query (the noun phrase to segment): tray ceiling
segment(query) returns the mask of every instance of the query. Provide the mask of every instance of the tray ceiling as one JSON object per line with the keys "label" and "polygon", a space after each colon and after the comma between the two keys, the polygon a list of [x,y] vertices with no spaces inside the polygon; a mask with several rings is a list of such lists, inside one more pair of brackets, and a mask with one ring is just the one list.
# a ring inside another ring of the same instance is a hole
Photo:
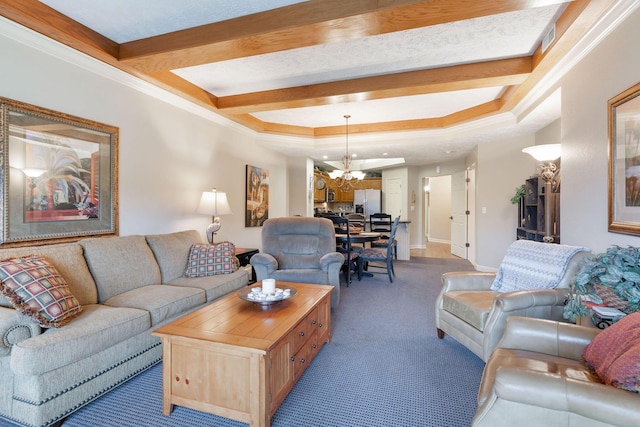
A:
{"label": "tray ceiling", "polygon": [[[353,147],[361,158],[379,157],[384,150],[392,157],[406,157],[409,164],[426,164],[466,154],[478,141],[540,129],[559,117],[559,96],[553,97],[527,119],[514,118],[514,110],[607,12],[616,1],[502,0],[483,2],[472,0],[411,1],[277,0],[109,0],[28,0],[3,2],[0,14],[62,43],[170,91],[264,135],[275,134],[286,138],[263,137],[264,143],[289,154],[336,160],[343,155],[344,114],[349,114]],[[543,53],[541,43],[553,28],[557,37]],[[485,123],[492,117],[497,125],[488,130]],[[470,137],[475,124],[477,138]],[[300,139],[310,139],[312,143],[299,143]],[[409,132],[399,138],[397,132]]]}

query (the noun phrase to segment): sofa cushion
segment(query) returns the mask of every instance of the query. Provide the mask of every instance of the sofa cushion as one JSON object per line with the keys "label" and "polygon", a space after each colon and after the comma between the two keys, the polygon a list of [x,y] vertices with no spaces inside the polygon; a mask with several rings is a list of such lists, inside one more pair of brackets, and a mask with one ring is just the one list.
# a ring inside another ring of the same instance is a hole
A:
{"label": "sofa cushion", "polygon": [[235,255],[235,246],[230,242],[226,241],[212,245],[196,243],[192,245],[189,253],[185,275],[187,277],[203,277],[222,274],[229,274],[235,272],[239,266],[239,262]]}
{"label": "sofa cushion", "polygon": [[38,375],[89,357],[99,352],[146,330],[150,327],[150,318],[148,312],[136,309],[108,307],[103,305],[92,304],[83,307],[83,311],[73,321],[61,328],[49,329],[42,334],[21,342],[13,346],[11,356],[10,366],[15,373],[25,375]]}
{"label": "sofa cushion", "polygon": [[205,293],[202,289],[190,287],[180,287],[168,285],[150,285],[137,288],[117,295],[107,300],[104,304],[113,307],[125,307],[141,309],[149,312],[151,317],[151,325],[154,326],[165,320],[203,304],[207,301]]}
{"label": "sofa cushion", "polygon": [[144,286],[161,283],[161,277],[160,270],[153,253],[147,244],[144,236],[130,236],[103,238],[92,238],[81,240],[80,243],[84,248],[87,263],[95,281],[98,290],[99,302],[103,303],[114,296]]}
{"label": "sofa cushion", "polygon": [[484,326],[493,305],[494,300],[498,293],[490,291],[463,291],[449,291],[443,295],[443,309],[468,323],[480,331],[484,331]]}
{"label": "sofa cushion", "polygon": [[210,302],[229,293],[239,289],[248,284],[248,271],[241,269],[229,274],[194,278],[180,277],[168,283],[169,285],[186,287],[199,288],[205,291],[206,295],[206,301]]}
{"label": "sofa cushion", "polygon": [[[39,255],[44,257],[50,264],[54,266],[67,283],[72,294],[74,295],[81,305],[93,304],[97,303],[97,291],[95,283],[90,273],[83,254],[83,247],[76,243],[70,244],[60,244],[41,246],[30,246],[14,248],[6,248],[0,249],[0,259],[5,259],[23,257],[33,255]],[[8,307],[12,307],[10,303],[5,297],[0,297],[0,305]]]}
{"label": "sofa cushion", "polygon": [[523,290],[548,289],[556,288],[563,278],[565,270],[573,256],[579,252],[590,252],[587,248],[574,246],[544,243],[526,240],[517,240],[509,246],[501,263],[490,290],[501,292],[509,292]]}
{"label": "sofa cushion", "polygon": [[23,314],[32,318],[42,327],[59,327],[65,324],[82,311],[82,307],[70,291],[65,280],[60,275],[56,269],[41,256],[31,256],[0,261],[0,292],[10,299],[15,308]]}
{"label": "sofa cushion", "polygon": [[202,243],[201,234],[194,230],[188,230],[179,232],[156,235],[149,235],[145,237],[152,251],[160,268],[162,279],[162,283],[168,283],[179,277],[183,276],[185,271],[190,250],[194,243]]}
{"label": "sofa cushion", "polygon": [[583,356],[586,364],[598,374],[605,384],[632,391],[640,391],[640,311],[623,318],[600,333],[584,349]]}

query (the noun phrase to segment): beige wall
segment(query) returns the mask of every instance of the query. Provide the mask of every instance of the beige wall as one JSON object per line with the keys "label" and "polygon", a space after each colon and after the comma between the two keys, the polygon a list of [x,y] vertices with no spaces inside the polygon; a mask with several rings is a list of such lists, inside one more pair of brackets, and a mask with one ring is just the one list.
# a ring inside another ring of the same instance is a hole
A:
{"label": "beige wall", "polygon": [[535,162],[528,154],[522,153],[521,149],[535,144],[535,135],[525,137],[491,142],[484,142],[478,146],[477,153],[476,184],[476,257],[477,268],[483,270],[490,270],[498,267],[507,248],[516,239],[517,215],[517,209],[509,202],[515,193],[515,188],[523,184],[525,179],[536,173]]}
{"label": "beige wall", "polygon": [[637,42],[640,38],[640,9],[637,9],[610,35],[566,75],[562,82],[562,178],[561,201],[561,238],[564,243],[586,246],[597,252],[603,251],[612,244],[640,246],[640,238],[608,232],[608,150],[607,100],[640,81],[640,56]]}
{"label": "beige wall", "polygon": [[[270,175],[270,217],[287,215],[288,184],[287,161],[283,155],[263,148],[255,142],[255,133],[240,127],[221,117],[163,93],[171,102],[160,101],[155,95],[159,90],[82,55],[61,47],[12,23],[0,19],[0,52],[5,59],[2,63],[0,90],[2,96],[115,126],[120,130],[119,182],[120,186],[120,235],[158,233],[195,228],[203,233],[212,218],[194,213],[202,191],[207,191],[214,187],[227,193],[233,215],[222,217],[222,228],[216,240],[231,240],[238,245],[255,247],[260,244],[260,228],[244,228],[245,167],[247,163],[269,169]],[[51,56],[49,52],[56,52],[62,59]],[[124,85],[115,80],[129,82]]]}

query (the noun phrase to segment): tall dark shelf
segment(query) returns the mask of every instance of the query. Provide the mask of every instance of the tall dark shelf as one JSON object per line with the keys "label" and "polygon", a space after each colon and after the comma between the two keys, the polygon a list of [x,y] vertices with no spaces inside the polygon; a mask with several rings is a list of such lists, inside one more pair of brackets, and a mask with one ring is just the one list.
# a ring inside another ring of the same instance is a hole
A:
{"label": "tall dark shelf", "polygon": [[[545,205],[548,201],[545,184],[543,180],[536,177],[525,180],[525,193],[519,203],[519,209],[518,226],[516,230],[516,235],[517,239],[524,239],[542,242],[545,235]],[[560,243],[560,195],[558,188],[558,192],[551,192],[551,211],[550,215],[551,225],[551,234],[554,239],[554,243]]]}

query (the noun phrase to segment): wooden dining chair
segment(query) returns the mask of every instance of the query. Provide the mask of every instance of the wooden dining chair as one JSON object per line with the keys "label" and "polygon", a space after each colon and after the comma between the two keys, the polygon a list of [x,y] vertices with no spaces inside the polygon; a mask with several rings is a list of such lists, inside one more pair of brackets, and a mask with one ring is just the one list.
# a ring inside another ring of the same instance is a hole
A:
{"label": "wooden dining chair", "polygon": [[332,216],[330,218],[334,224],[335,232],[336,236],[346,236],[346,240],[342,243],[338,244],[338,240],[336,243],[336,250],[344,255],[345,259],[343,267],[346,278],[346,286],[348,287],[351,282],[352,271],[358,275],[358,280],[361,280],[361,276],[358,261],[362,248],[354,247],[350,240],[350,223],[348,219],[340,216]]}
{"label": "wooden dining chair", "polygon": [[[372,273],[387,274],[391,283],[393,282],[393,277],[395,277],[395,272],[393,264],[393,252],[395,236],[399,221],[399,217],[397,217],[392,224],[388,240],[386,238],[387,246],[385,247],[374,247],[366,248],[359,254],[358,261],[358,273],[360,279],[364,272]],[[384,269],[384,272],[378,271],[370,271],[370,268],[380,269]]]}
{"label": "wooden dining chair", "polygon": [[[386,248],[389,240],[392,227],[392,215],[385,213],[375,213],[370,216],[370,228],[372,232],[378,232],[382,233],[379,239],[371,243],[371,247]],[[394,259],[397,259],[397,241],[392,238]]]}

